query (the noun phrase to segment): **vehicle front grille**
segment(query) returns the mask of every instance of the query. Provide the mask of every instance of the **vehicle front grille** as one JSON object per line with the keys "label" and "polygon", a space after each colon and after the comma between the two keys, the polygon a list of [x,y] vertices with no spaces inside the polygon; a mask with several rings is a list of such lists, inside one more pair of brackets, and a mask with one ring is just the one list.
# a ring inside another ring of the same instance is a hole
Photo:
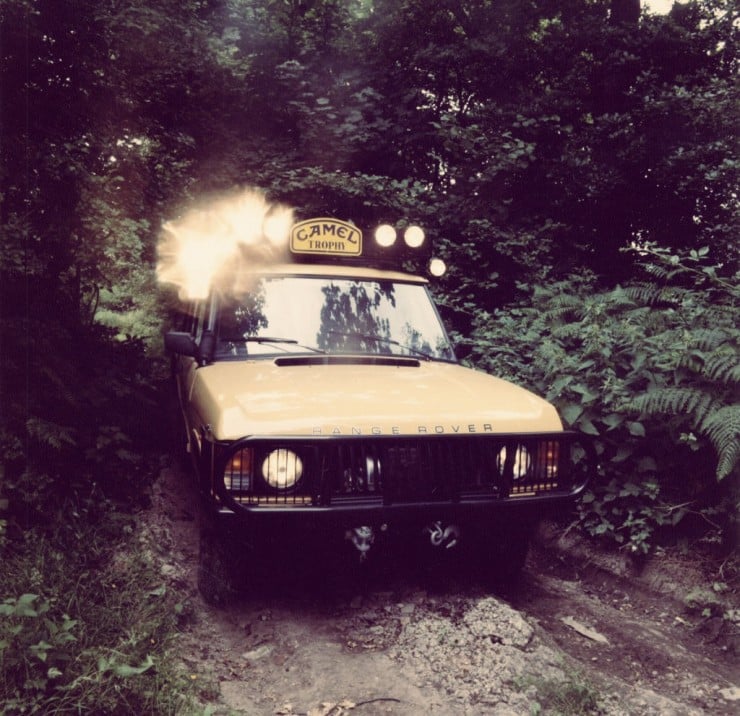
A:
{"label": "vehicle front grille", "polygon": [[496,456],[491,454],[490,444],[482,444],[473,448],[472,442],[452,444],[446,440],[364,441],[356,443],[329,445],[322,451],[322,492],[329,495],[332,500],[362,496],[382,497],[388,503],[415,501],[456,500],[466,491],[482,491],[487,494],[496,494],[497,489],[492,470],[486,469],[494,464]]}
{"label": "vehicle front grille", "polygon": [[301,456],[302,476],[293,488],[281,490],[271,488],[256,473],[239,480],[232,474],[226,491],[236,502],[245,505],[306,505],[397,504],[511,499],[578,492],[584,486],[593,470],[593,453],[578,434],[570,433],[549,433],[532,435],[341,438],[247,440],[239,442],[238,449],[254,451],[248,463],[256,467],[262,464],[262,456],[279,447]]}

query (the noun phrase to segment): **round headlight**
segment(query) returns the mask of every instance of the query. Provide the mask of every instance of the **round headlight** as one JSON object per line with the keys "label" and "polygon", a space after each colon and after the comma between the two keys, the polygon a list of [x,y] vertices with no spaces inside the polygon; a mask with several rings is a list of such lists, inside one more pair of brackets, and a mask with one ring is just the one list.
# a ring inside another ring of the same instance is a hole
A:
{"label": "round headlight", "polygon": [[404,236],[404,240],[407,246],[411,248],[417,248],[421,246],[425,239],[425,234],[422,228],[418,226],[409,226],[405,231]]}
{"label": "round headlight", "polygon": [[279,448],[269,453],[262,463],[262,476],[269,486],[276,489],[291,489],[300,479],[303,472],[303,466],[302,461],[296,453],[290,450],[283,448]]}
{"label": "round headlight", "polygon": [[[532,461],[528,450],[524,446],[520,445],[516,448],[514,459],[512,477],[515,480],[521,479],[527,475],[530,470]],[[497,467],[499,472],[503,474],[507,455],[507,450],[504,446],[499,452],[497,458]]]}
{"label": "round headlight", "polygon": [[375,241],[382,247],[389,247],[393,245],[396,239],[396,231],[394,227],[387,224],[385,224],[378,227],[375,232]]}

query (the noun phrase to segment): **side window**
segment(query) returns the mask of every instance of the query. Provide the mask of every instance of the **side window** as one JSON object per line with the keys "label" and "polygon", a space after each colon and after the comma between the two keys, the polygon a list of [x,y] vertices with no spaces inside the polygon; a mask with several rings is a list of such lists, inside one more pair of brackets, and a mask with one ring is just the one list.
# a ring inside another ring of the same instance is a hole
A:
{"label": "side window", "polygon": [[207,326],[207,301],[199,301],[194,304],[193,317],[193,322],[191,332],[195,338],[199,343],[203,332]]}
{"label": "side window", "polygon": [[184,306],[177,319],[177,328],[179,331],[189,333],[194,336],[196,335],[196,330],[198,319],[199,303],[195,302],[189,302]]}
{"label": "side window", "polygon": [[199,341],[203,331],[206,318],[206,303],[202,301],[188,303],[180,314],[177,320],[177,326],[179,331],[188,333]]}

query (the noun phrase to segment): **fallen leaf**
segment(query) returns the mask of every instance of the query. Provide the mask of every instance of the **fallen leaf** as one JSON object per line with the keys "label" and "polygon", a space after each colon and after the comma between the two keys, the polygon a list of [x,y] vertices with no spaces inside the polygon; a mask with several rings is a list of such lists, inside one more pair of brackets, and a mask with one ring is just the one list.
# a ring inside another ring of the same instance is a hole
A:
{"label": "fallen leaf", "polygon": [[593,629],[582,624],[573,618],[571,617],[562,617],[561,621],[565,624],[570,627],[583,636],[602,644],[609,644],[607,638]]}

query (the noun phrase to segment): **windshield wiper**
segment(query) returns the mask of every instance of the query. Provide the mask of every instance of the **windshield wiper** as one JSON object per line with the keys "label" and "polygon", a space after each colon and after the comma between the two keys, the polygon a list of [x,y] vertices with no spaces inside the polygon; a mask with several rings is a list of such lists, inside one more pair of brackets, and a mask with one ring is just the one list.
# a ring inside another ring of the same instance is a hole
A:
{"label": "windshield wiper", "polygon": [[365,334],[358,332],[344,332],[331,330],[327,333],[349,338],[357,338],[396,346],[408,351],[413,354],[421,357],[427,360],[432,360],[433,356],[421,350],[411,346],[405,345],[398,341],[387,337],[370,334]]}
{"label": "windshield wiper", "polygon": [[296,344],[299,342],[294,339],[274,337],[264,336],[246,336],[237,340],[242,340],[246,342],[269,343],[287,343]]}
{"label": "windshield wiper", "polygon": [[300,348],[317,353],[326,353],[323,350],[312,347],[299,344],[297,340],[288,338],[263,336],[249,336],[238,339],[240,341],[261,343],[290,344],[298,346]]}

